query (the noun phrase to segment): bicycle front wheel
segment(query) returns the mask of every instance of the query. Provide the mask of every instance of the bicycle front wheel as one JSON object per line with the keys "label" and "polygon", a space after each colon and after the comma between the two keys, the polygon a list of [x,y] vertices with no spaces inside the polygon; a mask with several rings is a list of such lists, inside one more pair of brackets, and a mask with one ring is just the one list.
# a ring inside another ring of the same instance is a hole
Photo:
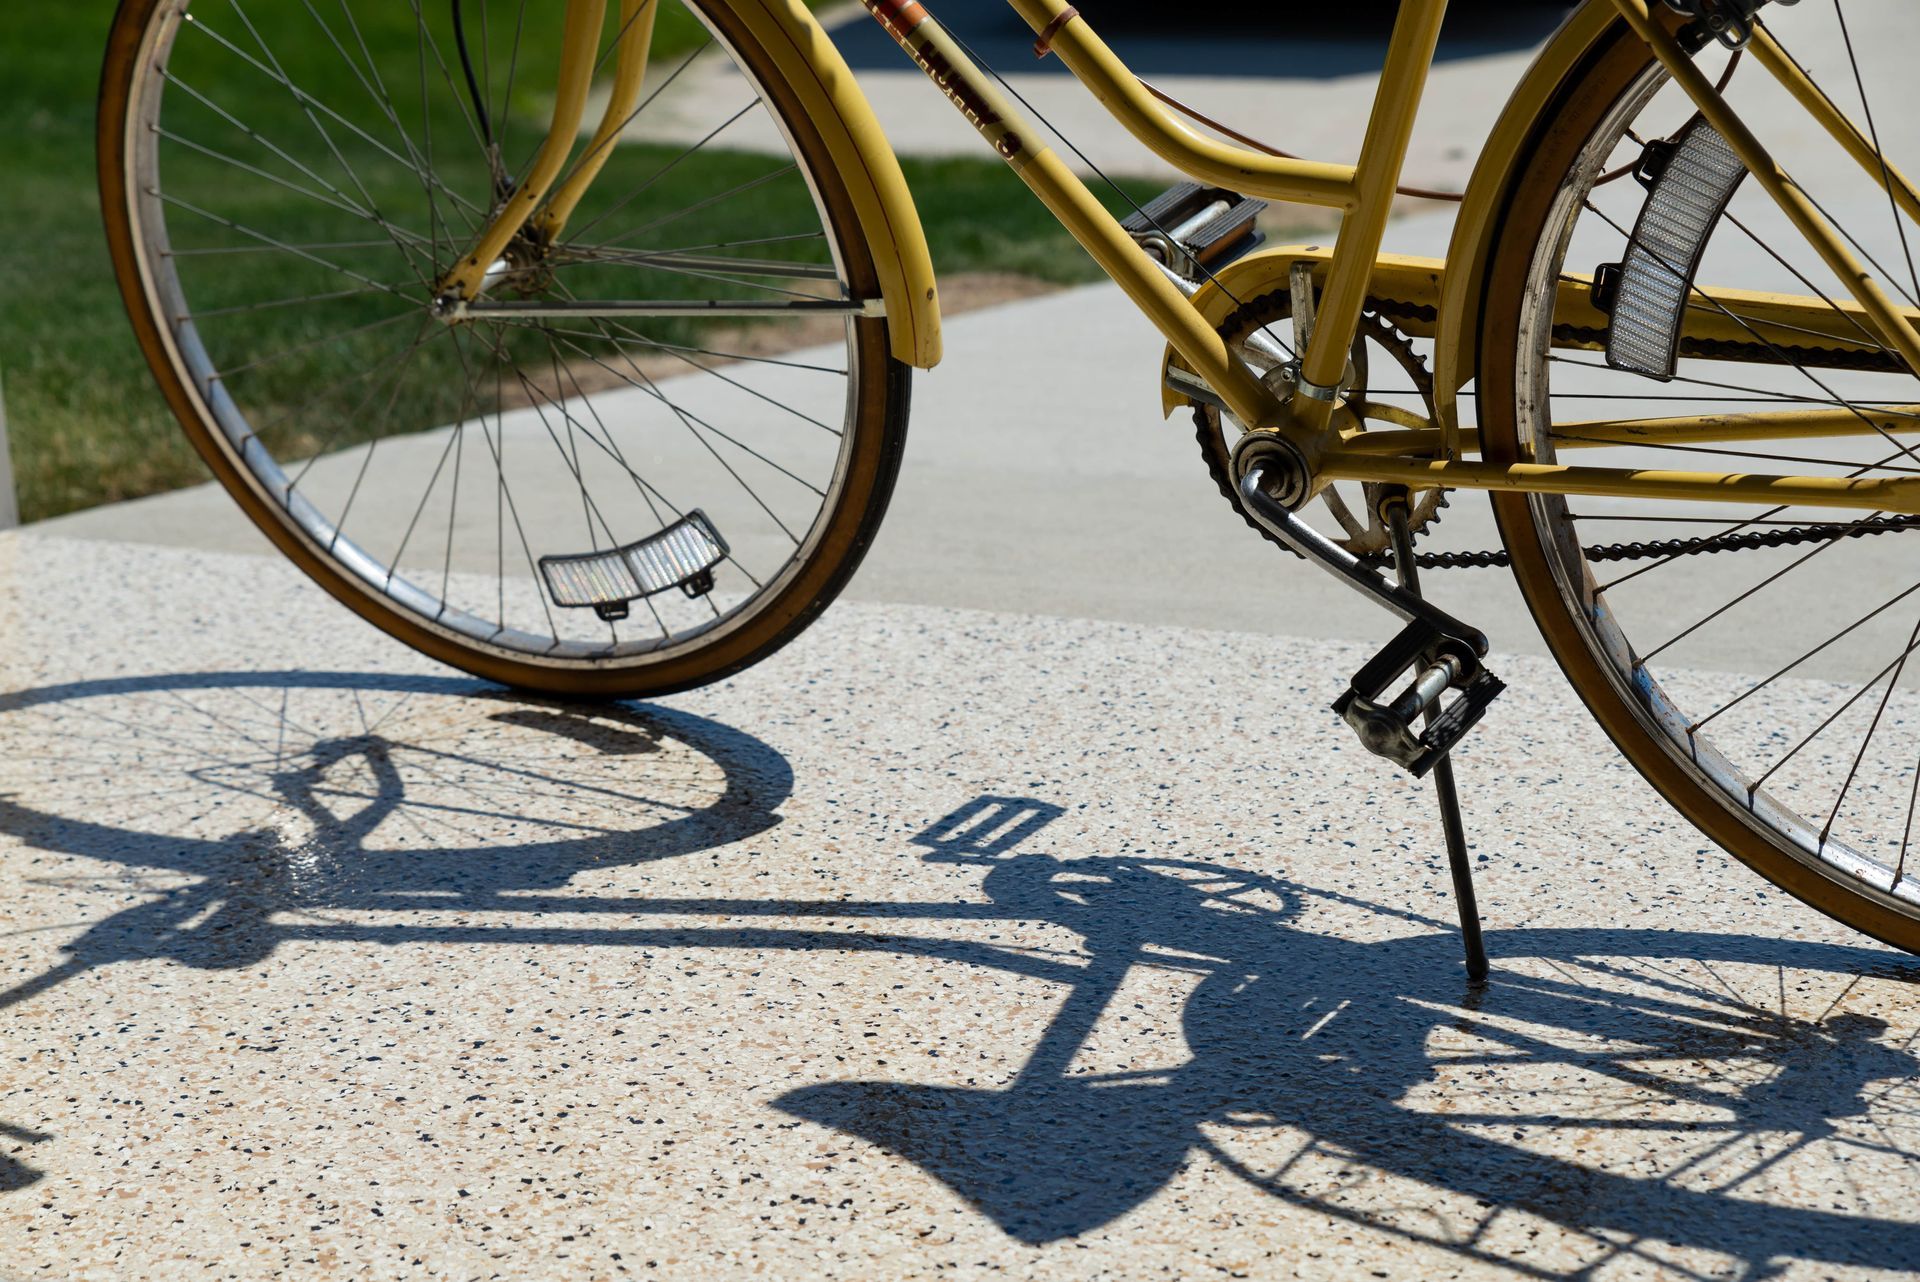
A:
{"label": "bicycle front wheel", "polygon": [[[890,355],[887,320],[863,312],[878,283],[844,183],[770,56],[717,0],[610,5],[584,128],[558,181],[602,165],[558,230],[551,198],[491,266],[477,307],[463,315],[436,301],[440,283],[524,180],[550,122],[563,49],[558,7],[515,0],[300,0],[123,0],[113,28],[102,88],[101,173],[108,235],[136,331],[164,393],[214,474],[282,551],[326,589],[384,631],[452,665],[513,685],[584,695],[656,694],[708,682],[754,662],[796,635],[844,585],[876,533],[904,447],[909,370]],[[649,49],[643,79],[615,88],[615,70],[639,40]],[[585,135],[605,118],[603,145]]]}
{"label": "bicycle front wheel", "polygon": [[[1920,475],[1920,383],[1907,363],[1882,343],[1836,276],[1717,138],[1644,44],[1618,24],[1542,118],[1492,262],[1476,385],[1483,450],[1493,460],[1860,478]],[[1920,835],[1914,828],[1920,769],[1920,531],[1913,520],[1827,508],[1500,494],[1493,501],[1521,590],[1565,673],[1626,756],[1689,820],[1762,875],[1828,914],[1892,944],[1920,951]],[[1800,188],[1814,199],[1896,303],[1920,311],[1920,225],[1885,188],[1920,170],[1920,116],[1913,111],[1911,53],[1920,46],[1920,10],[1894,0],[1764,7],[1769,33],[1856,125],[1875,153],[1860,165],[1815,124],[1751,51],[1737,58],[1711,39],[1694,57]],[[1599,298],[1597,323],[1569,323],[1568,300]],[[1640,425],[1635,445],[1617,445],[1622,422]],[[1768,307],[1781,294],[1797,301],[1789,312]]]}

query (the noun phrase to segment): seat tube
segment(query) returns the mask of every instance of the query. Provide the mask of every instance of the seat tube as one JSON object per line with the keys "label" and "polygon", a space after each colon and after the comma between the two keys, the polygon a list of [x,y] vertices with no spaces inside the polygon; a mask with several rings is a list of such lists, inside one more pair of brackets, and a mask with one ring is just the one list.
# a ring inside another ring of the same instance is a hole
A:
{"label": "seat tube", "polygon": [[1342,379],[1406,155],[1414,123],[1446,8],[1446,0],[1401,0],[1356,171],[1356,205],[1342,220],[1302,369],[1305,394],[1295,402],[1297,420],[1309,428],[1325,427],[1333,409],[1332,392]]}

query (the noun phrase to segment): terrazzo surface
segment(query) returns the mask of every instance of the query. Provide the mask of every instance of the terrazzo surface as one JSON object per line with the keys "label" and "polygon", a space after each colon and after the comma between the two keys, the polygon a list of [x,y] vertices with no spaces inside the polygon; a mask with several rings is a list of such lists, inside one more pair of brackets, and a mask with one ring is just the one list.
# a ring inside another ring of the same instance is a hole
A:
{"label": "terrazzo surface", "polygon": [[0,1019],[0,1278],[973,1278],[1892,1277],[1920,1266],[1920,964],[1824,921],[1705,846],[1609,749],[1545,660],[1506,658],[1511,689],[1460,758],[1495,974],[1482,992],[1465,986],[1427,792],[1363,755],[1324,708],[1361,645],[856,602],[838,607],[786,652],[724,685],[656,702],[582,709],[521,698],[436,668],[385,641],[270,559],[0,535]]}

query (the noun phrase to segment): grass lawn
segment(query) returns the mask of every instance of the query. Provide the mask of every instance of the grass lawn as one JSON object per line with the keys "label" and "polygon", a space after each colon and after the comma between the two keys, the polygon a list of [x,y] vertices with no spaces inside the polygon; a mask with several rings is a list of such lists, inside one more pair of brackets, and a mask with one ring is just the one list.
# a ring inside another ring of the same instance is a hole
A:
{"label": "grass lawn", "polygon": [[[11,305],[0,312],[0,362],[23,520],[41,519],[87,506],[197,483],[206,474],[165,408],[134,345],[106,257],[94,177],[94,98],[113,5],[107,0],[73,0],[65,4],[0,5],[0,159],[13,251],[0,258],[0,282]],[[1096,279],[1099,272],[1001,164],[983,160],[908,161],[905,167],[942,275],[991,269],[1063,283]],[[302,213],[303,198],[250,179],[241,202],[231,169],[182,161],[171,164],[163,183],[170,195],[220,197],[261,225],[317,237],[327,235],[325,210]],[[689,195],[766,167],[760,156],[702,153],[698,163],[673,166],[623,216],[684,205]],[[235,74],[210,87],[221,108],[272,136],[304,127],[297,104],[265,77]],[[260,297],[258,270],[282,272],[288,297],[315,288],[297,262],[257,268],[255,255],[242,271],[239,258],[201,260],[189,292],[197,312],[219,307],[224,283],[239,297]],[[275,394],[295,406],[369,355],[347,343],[327,341],[273,372]],[[360,3],[368,38],[397,84],[408,82],[415,46],[409,5]],[[272,48],[297,50],[312,21],[296,0],[245,0],[241,8]],[[317,322],[300,308],[281,308],[230,321],[259,345],[299,343]],[[701,215],[700,232],[742,236],[781,212],[783,196],[770,187],[762,204],[735,201],[731,210]],[[332,91],[353,92],[345,62],[318,52],[310,65],[287,72],[323,102]],[[656,66],[690,47],[704,33],[670,6],[655,37]],[[544,88],[524,84],[512,94],[511,120],[539,120]],[[674,157],[670,147],[621,147],[619,165],[661,167]],[[370,194],[389,210],[421,205],[420,192],[374,181]],[[435,111],[440,137],[459,136],[464,106],[450,99]],[[194,12],[239,31],[229,0],[201,0]],[[177,247],[196,244],[187,217],[171,214]],[[592,202],[611,198],[595,189],[576,222],[607,211]],[[436,22],[445,23],[445,0],[421,0]],[[417,413],[460,416],[458,399]],[[526,36],[533,55],[558,33]],[[353,440],[352,431],[314,442],[320,448]],[[463,179],[486,188],[484,165]],[[1153,194],[1148,184],[1132,184],[1135,199]],[[323,322],[337,330],[342,316],[336,309]],[[948,110],[929,92],[927,110]]]}

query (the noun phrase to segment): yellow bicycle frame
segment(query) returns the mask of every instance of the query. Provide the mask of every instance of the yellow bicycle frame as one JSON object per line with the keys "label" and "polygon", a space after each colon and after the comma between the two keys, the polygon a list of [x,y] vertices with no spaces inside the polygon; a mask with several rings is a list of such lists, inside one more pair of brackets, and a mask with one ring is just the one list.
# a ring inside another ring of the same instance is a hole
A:
{"label": "yellow bicycle frame", "polygon": [[[867,9],[1168,340],[1181,365],[1199,377],[1244,427],[1280,434],[1309,465],[1319,486],[1341,479],[1543,493],[1798,504],[1920,514],[1920,478],[1811,477],[1483,462],[1475,435],[1458,423],[1456,392],[1471,376],[1481,270],[1525,134],[1583,51],[1624,20],[1853,296],[1845,313],[1887,349],[1920,371],[1920,313],[1896,305],[1675,40],[1681,16],[1642,0],[1587,0],[1543,51],[1502,117],[1468,188],[1446,262],[1382,256],[1380,248],[1447,0],[1402,0],[1358,161],[1348,165],[1276,157],[1202,136],[1164,108],[1065,0],[1007,0],[1114,117],[1154,153],[1194,179],[1257,197],[1331,207],[1343,216],[1332,250],[1292,247],[1242,259],[1233,278],[1281,279],[1305,261],[1319,288],[1317,315],[1293,393],[1283,400],[1230,350],[1218,331],[1227,295],[1209,285],[1190,299],[1121,227],[917,0],[861,0]],[[798,0],[731,0],[727,8],[783,60],[829,139],[853,165],[855,203],[880,262],[880,306],[896,328],[895,354],[925,366],[939,357],[932,273],[910,204],[877,123],[824,34]],[[520,185],[440,288],[444,296],[469,301],[481,293],[489,266],[529,224],[546,240],[558,235],[614,141],[644,81],[654,0],[623,0],[614,89],[603,119],[573,172],[553,187],[576,143],[605,18],[606,0],[568,0],[560,80],[550,133]],[[1395,299],[1431,299],[1440,413],[1432,427],[1342,434],[1336,416],[1338,386],[1366,299],[1388,283]],[[1845,409],[1562,425],[1569,446],[1733,441],[1920,431],[1919,406],[1861,415]],[[1757,23],[1753,55],[1910,218],[1920,221],[1920,196]],[[1743,324],[1704,309],[1688,309],[1688,338],[1728,337],[1731,327],[1811,328],[1834,311],[1826,299],[1741,294]],[[1601,328],[1584,281],[1566,279],[1556,300],[1555,321]]]}

